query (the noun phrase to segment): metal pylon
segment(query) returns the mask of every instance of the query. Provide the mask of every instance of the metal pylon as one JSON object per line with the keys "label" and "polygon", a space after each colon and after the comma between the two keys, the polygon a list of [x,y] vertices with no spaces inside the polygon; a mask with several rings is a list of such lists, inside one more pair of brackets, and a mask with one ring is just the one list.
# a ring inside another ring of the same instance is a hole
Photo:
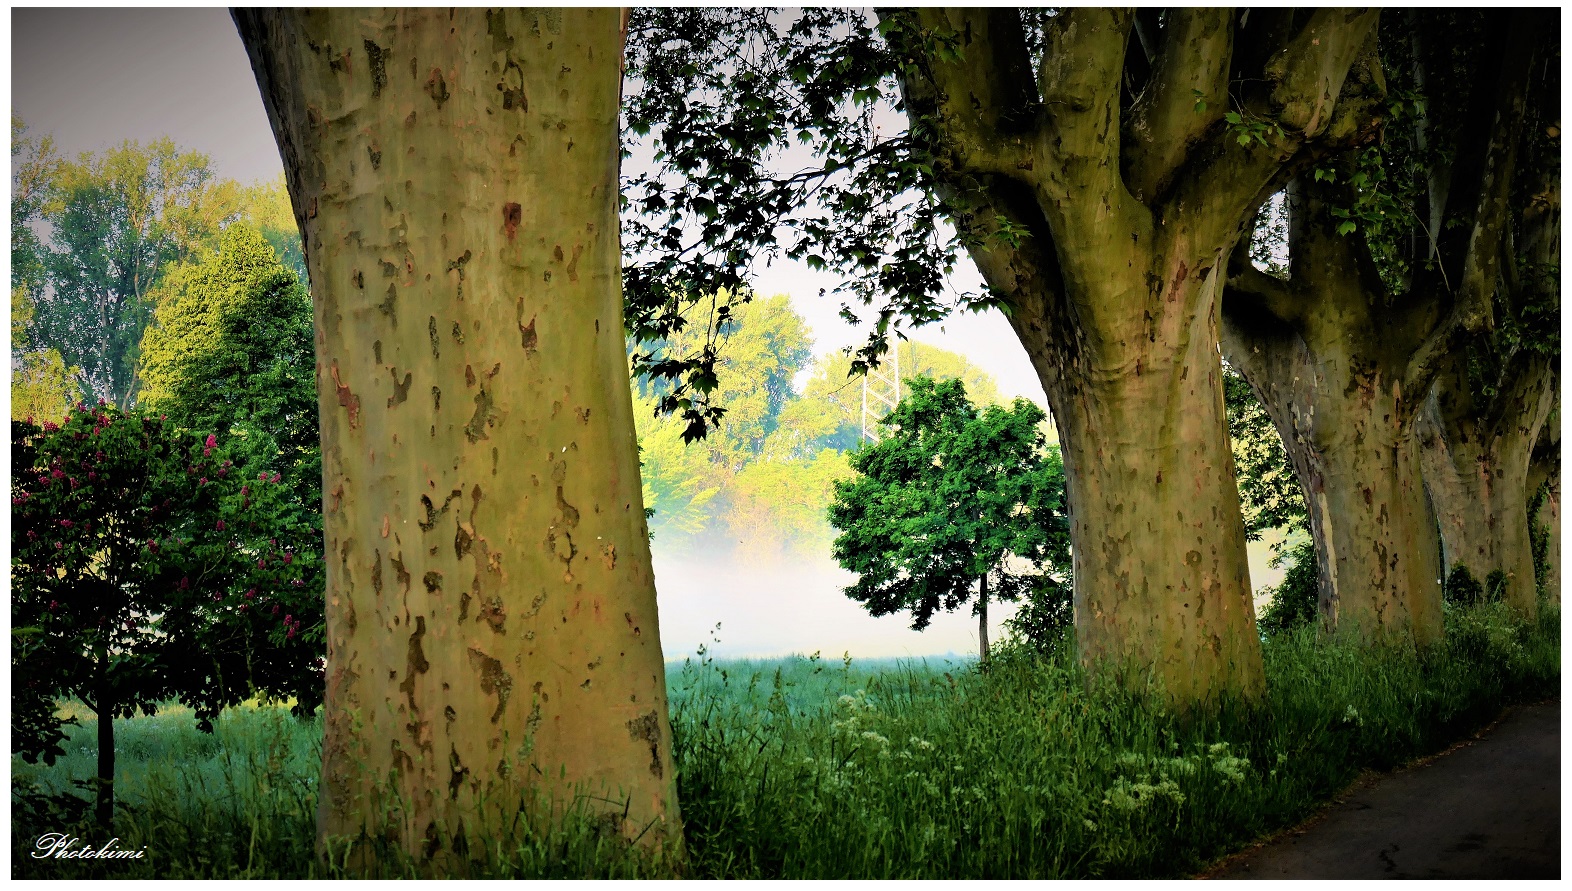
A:
{"label": "metal pylon", "polygon": [[862,397],[861,437],[863,442],[877,441],[881,434],[879,420],[896,407],[900,400],[899,342],[891,351],[889,361],[876,368],[870,368],[863,378]]}

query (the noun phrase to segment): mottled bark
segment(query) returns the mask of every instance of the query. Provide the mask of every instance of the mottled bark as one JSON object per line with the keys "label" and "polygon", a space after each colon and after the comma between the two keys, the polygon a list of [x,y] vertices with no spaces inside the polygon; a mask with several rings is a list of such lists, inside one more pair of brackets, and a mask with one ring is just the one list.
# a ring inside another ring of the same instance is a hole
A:
{"label": "mottled bark", "polygon": [[[924,10],[887,16],[899,41],[911,33],[955,37],[960,56],[933,53],[931,42],[902,45],[917,61],[901,82],[912,115],[933,138],[941,189],[957,208],[958,224],[987,283],[1010,307],[1009,317],[1044,385],[1063,446],[1071,523],[1077,637],[1082,659],[1138,686],[1151,682],[1182,703],[1224,694],[1257,695],[1264,683],[1223,402],[1216,315],[1226,261],[1254,209],[1319,141],[1357,131],[1359,102],[1345,101],[1345,78],[1359,94],[1368,86],[1373,48],[1373,12],[1320,11],[1272,33],[1273,51],[1248,62],[1235,50],[1236,16],[1201,10],[1172,13],[1133,69],[1124,64],[1134,16],[1122,11],[1077,7],[1050,20],[1034,88],[1018,17],[1010,10]],[[1244,144],[1221,124],[1231,88],[1250,114],[1279,121],[1284,129],[1267,146]],[[1144,73],[1141,98],[1125,108],[1126,77]],[[1196,109],[1196,90],[1207,96],[1208,107]]]}
{"label": "mottled bark", "polygon": [[1291,190],[1292,282],[1280,282],[1247,266],[1236,265],[1223,317],[1223,348],[1231,364],[1249,381],[1284,442],[1304,495],[1319,566],[1321,616],[1324,630],[1366,642],[1390,645],[1425,645],[1441,639],[1440,565],[1420,468],[1414,428],[1419,398],[1403,389],[1409,353],[1429,331],[1422,319],[1408,324],[1391,317],[1378,274],[1354,241],[1336,233],[1337,220],[1311,188]]}
{"label": "mottled bark", "polygon": [[1484,584],[1496,570],[1505,574],[1503,598],[1522,614],[1533,616],[1537,601],[1527,506],[1534,493],[1529,484],[1530,456],[1554,401],[1554,374],[1547,361],[1538,360],[1532,370],[1524,369],[1514,393],[1502,395],[1500,412],[1479,413],[1468,395],[1468,381],[1454,381],[1449,374],[1438,381],[1425,407],[1421,422],[1425,482],[1439,522],[1446,570],[1450,573],[1459,565]]}
{"label": "mottled bark", "polygon": [[1559,55],[1551,18],[1534,11],[1516,11],[1510,15],[1492,107],[1488,141],[1478,148],[1477,211],[1461,225],[1446,225],[1437,254],[1446,262],[1448,235],[1458,244],[1451,266],[1461,269],[1458,306],[1465,310],[1461,327],[1466,336],[1453,337],[1451,349],[1422,356],[1434,370],[1434,380],[1421,423],[1425,478],[1441,532],[1446,570],[1461,565],[1488,588],[1492,572],[1505,574],[1503,596],[1521,614],[1532,617],[1537,607],[1528,508],[1538,486],[1529,481],[1533,455],[1556,404],[1559,331],[1560,195]]}
{"label": "mottled bark", "polygon": [[[1434,264],[1414,263],[1418,272],[1400,293],[1392,293],[1380,276],[1363,235],[1339,233],[1336,209],[1353,205],[1347,189],[1300,180],[1290,191],[1290,281],[1277,281],[1236,256],[1224,308],[1225,352],[1266,406],[1285,445],[1305,493],[1319,563],[1322,619],[1327,628],[1371,642],[1426,645],[1441,638],[1440,581],[1442,569],[1420,467],[1418,423],[1435,376],[1455,360],[1466,337],[1490,324],[1491,307],[1503,274],[1500,258],[1510,219],[1507,206],[1522,132],[1533,29],[1530,19],[1515,15],[1486,55],[1495,77],[1481,77],[1470,94],[1459,98],[1484,125],[1466,134],[1445,134],[1448,160],[1429,169],[1431,199],[1442,207],[1445,236],[1424,245]],[[1454,506],[1430,485],[1431,502],[1443,515]],[[1440,138],[1421,127],[1422,139]]]}
{"label": "mottled bark", "polygon": [[617,10],[389,10],[235,11],[283,156],[315,297],[323,456],[328,658],[319,830],[326,837],[384,837],[424,858],[460,858],[509,832],[523,797],[540,816],[580,805],[613,831],[646,845],[680,840],[665,686],[623,339],[618,232],[618,113],[622,38]]}

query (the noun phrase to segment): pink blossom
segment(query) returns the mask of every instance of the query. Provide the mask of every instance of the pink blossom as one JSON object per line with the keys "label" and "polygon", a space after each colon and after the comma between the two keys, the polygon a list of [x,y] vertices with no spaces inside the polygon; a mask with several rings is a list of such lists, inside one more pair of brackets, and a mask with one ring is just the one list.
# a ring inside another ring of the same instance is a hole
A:
{"label": "pink blossom", "polygon": [[212,448],[216,446],[216,434],[209,434],[204,443],[207,448]]}
{"label": "pink blossom", "polygon": [[280,610],[280,606],[276,604],[272,607],[271,613],[276,616]]}
{"label": "pink blossom", "polygon": [[220,467],[217,471],[217,475],[221,478],[227,477],[228,467]]}
{"label": "pink blossom", "polygon": [[293,557],[292,553],[288,553],[286,552],[283,556],[283,562],[287,565],[292,563]]}
{"label": "pink blossom", "polygon": [[74,524],[71,520],[67,519],[63,519],[59,521],[59,525],[65,528],[72,528]]}
{"label": "pink blossom", "polygon": [[210,456],[212,452],[212,447],[207,447],[209,448],[204,448],[203,453],[204,457]]}
{"label": "pink blossom", "polygon": [[223,531],[226,527],[225,522],[221,519],[216,522],[216,531]]}
{"label": "pink blossom", "polygon": [[59,426],[53,422],[47,421],[42,425],[45,432],[55,432],[59,430]]}
{"label": "pink blossom", "polygon": [[271,478],[271,482],[276,484],[281,481],[281,475],[278,473],[274,473]]}
{"label": "pink blossom", "polygon": [[286,634],[286,640],[291,639],[295,636],[295,629],[292,625],[288,630]]}
{"label": "pink blossom", "polygon": [[255,595],[257,589],[253,588],[245,592],[244,596],[246,600],[252,600]]}
{"label": "pink blossom", "polygon": [[90,471],[88,474],[89,481],[96,481],[97,475],[95,471]]}
{"label": "pink blossom", "polygon": [[63,544],[59,542],[55,542],[55,550],[63,550]]}
{"label": "pink blossom", "polygon": [[58,468],[56,468],[51,471],[50,476],[54,479],[60,479],[65,477],[63,471]]}
{"label": "pink blossom", "polygon": [[199,479],[199,485],[205,485],[208,481],[205,476]]}
{"label": "pink blossom", "polygon": [[259,472],[258,480],[264,482],[268,481],[268,475],[265,471],[260,473]]}
{"label": "pink blossom", "polygon": [[189,581],[188,577],[183,577],[180,582],[178,586],[179,590],[187,590],[189,587]]}
{"label": "pink blossom", "polygon": [[287,625],[291,624],[292,620],[292,614],[286,614],[283,620],[283,624]]}
{"label": "pink blossom", "polygon": [[248,485],[243,485],[241,491],[243,497],[247,496],[251,493]]}
{"label": "pink blossom", "polygon": [[263,558],[258,560],[257,564],[258,568],[266,568],[266,563],[265,558]]}
{"label": "pink blossom", "polygon": [[51,611],[55,610],[58,606],[58,601],[51,600],[48,607],[48,610]]}

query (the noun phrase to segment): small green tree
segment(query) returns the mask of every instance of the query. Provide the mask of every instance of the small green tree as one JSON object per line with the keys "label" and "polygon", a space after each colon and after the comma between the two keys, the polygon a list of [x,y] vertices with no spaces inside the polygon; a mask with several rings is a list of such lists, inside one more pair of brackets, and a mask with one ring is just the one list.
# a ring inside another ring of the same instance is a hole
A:
{"label": "small green tree", "polygon": [[1041,408],[1018,398],[1011,407],[973,407],[960,380],[911,379],[909,393],[881,423],[887,431],[883,439],[854,453],[851,462],[857,476],[837,483],[829,521],[839,532],[832,549],[840,564],[860,577],[846,592],[876,616],[910,610],[915,630],[926,628],[936,610],[953,611],[976,597],[982,660],[988,657],[987,608],[989,597],[1013,601],[1032,588],[1068,595],[1068,584],[1041,585],[1041,575],[1069,576],[1069,530],[1065,511],[1063,468],[1056,450],[1048,449],[1039,426],[1045,416]]}
{"label": "small green tree", "polygon": [[193,706],[204,730],[220,709],[259,693],[296,697],[299,709],[311,710],[321,698],[320,597],[310,596],[307,578],[321,573],[314,554],[289,550],[277,519],[284,496],[280,475],[256,470],[259,463],[244,442],[220,444],[217,436],[180,431],[165,418],[145,413],[127,414],[101,403],[97,408],[81,405],[62,424],[15,421],[12,426],[12,548],[13,710],[25,720],[13,721],[12,749],[27,759],[51,761],[61,753],[62,723],[53,711],[56,697],[76,696],[98,714],[97,818],[107,826],[113,812],[114,718],[152,711],[157,702],[174,697]]}

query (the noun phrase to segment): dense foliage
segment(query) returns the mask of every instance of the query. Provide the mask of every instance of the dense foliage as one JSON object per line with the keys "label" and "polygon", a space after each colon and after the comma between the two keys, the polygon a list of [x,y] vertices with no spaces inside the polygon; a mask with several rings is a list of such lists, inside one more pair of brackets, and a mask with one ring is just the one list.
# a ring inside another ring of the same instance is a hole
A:
{"label": "dense foliage", "polygon": [[882,422],[882,439],[853,453],[850,464],[857,475],[837,483],[829,520],[839,533],[832,547],[835,558],[859,579],[845,592],[876,616],[909,610],[915,630],[925,628],[937,610],[953,611],[977,597],[977,609],[985,615],[987,597],[1013,601],[1030,592],[1034,599],[1068,602],[1069,548],[1062,465],[1056,449],[1047,448],[1040,426],[1046,417],[1040,408],[1019,398],[1009,409],[991,404],[980,410],[968,400],[962,381],[909,380],[910,392]]}
{"label": "dense foliage", "polygon": [[78,407],[62,424],[21,421],[12,424],[12,626],[20,644],[13,648],[14,704],[29,720],[13,724],[12,750],[31,758],[59,756],[61,731],[51,705],[57,697],[78,697],[101,716],[126,717],[170,697],[189,703],[206,726],[220,710],[258,694],[295,697],[299,709],[309,712],[321,697],[320,629],[307,638],[300,628],[321,613],[320,586],[307,583],[322,570],[314,552],[293,550],[279,518],[287,498],[278,475],[261,469],[252,443],[179,429],[166,418],[140,412],[127,414],[103,404]]}

